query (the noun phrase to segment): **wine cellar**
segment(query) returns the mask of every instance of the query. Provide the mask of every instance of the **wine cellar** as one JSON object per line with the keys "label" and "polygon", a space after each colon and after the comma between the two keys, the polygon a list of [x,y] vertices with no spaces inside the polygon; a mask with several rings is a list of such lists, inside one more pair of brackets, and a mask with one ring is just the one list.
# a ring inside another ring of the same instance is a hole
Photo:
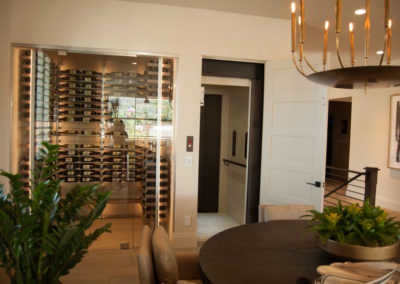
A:
{"label": "wine cellar", "polygon": [[133,216],[133,206],[140,204],[143,220],[147,223],[159,222],[168,228],[170,215],[172,158],[174,95],[174,71],[175,59],[146,56],[119,56],[78,53],[30,48],[14,48],[13,119],[13,144],[19,146],[13,152],[13,170],[23,174],[24,186],[29,189],[30,170],[38,158],[37,153],[43,141],[60,145],[57,166],[57,176],[63,180],[60,193],[65,194],[76,184],[99,184],[102,191],[112,191],[111,199],[104,213],[104,218],[129,218]]}

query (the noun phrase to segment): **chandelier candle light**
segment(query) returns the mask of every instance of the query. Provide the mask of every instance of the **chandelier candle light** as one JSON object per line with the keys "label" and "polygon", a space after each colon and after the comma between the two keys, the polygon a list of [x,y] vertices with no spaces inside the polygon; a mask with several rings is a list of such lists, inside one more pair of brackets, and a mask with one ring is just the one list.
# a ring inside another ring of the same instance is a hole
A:
{"label": "chandelier candle light", "polygon": [[[391,66],[391,49],[392,21],[390,17],[390,0],[384,0],[384,34],[383,51],[378,65],[368,65],[370,42],[371,35],[370,34],[371,27],[370,16],[370,0],[365,0],[365,8],[364,35],[365,39],[364,56],[364,64],[356,67],[354,35],[355,26],[353,22],[349,22],[350,54],[349,52],[350,66],[346,67],[342,60],[340,50],[340,39],[342,16],[342,0],[336,0],[335,11],[335,40],[337,57],[340,68],[328,70],[327,65],[328,41],[329,21],[325,21],[323,49],[323,71],[317,71],[308,60],[305,54],[304,48],[305,38],[305,0],[299,0],[299,11],[298,22],[299,30],[298,59],[296,59],[296,4],[293,0],[291,4],[291,28],[292,54],[293,62],[297,70],[304,76],[311,81],[331,87],[348,89],[374,87],[383,87],[400,86],[400,66]],[[304,62],[313,72],[307,75],[303,66]],[[386,56],[386,64],[383,63]]]}

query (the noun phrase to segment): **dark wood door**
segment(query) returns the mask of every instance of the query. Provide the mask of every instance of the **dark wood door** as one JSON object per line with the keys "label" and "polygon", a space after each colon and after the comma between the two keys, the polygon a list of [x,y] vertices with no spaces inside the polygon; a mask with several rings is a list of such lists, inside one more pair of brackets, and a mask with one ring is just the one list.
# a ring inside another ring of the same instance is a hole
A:
{"label": "dark wood door", "polygon": [[[350,133],[351,131],[351,114],[352,102],[331,101],[329,102],[328,117],[328,130],[327,141],[326,162],[326,166],[329,166],[349,170]],[[348,179],[348,173],[343,171],[327,168],[326,171],[326,179],[334,180],[347,181]]]}
{"label": "dark wood door", "polygon": [[205,95],[204,102],[204,106],[201,107],[200,142],[199,177],[198,204],[198,212],[218,212],[219,180],[220,154],[221,119],[221,111],[222,97],[219,95]]}

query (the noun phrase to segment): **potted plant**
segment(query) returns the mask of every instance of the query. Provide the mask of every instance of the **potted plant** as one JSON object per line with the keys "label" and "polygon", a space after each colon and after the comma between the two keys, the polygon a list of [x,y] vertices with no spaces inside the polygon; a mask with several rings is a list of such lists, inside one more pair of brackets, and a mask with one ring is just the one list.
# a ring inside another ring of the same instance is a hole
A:
{"label": "potted plant", "polygon": [[399,251],[400,229],[400,223],[393,217],[388,217],[387,213],[379,207],[371,206],[367,199],[362,206],[356,204],[344,206],[339,201],[337,206],[329,206],[325,207],[322,213],[315,210],[307,211],[312,213],[304,216],[311,217],[310,224],[306,229],[306,232],[316,231],[319,236],[319,243],[321,248],[327,252],[335,255],[350,259],[363,260],[380,260],[391,259],[397,256]]}
{"label": "potted plant", "polygon": [[56,178],[56,162],[58,155],[58,146],[44,143],[40,151],[40,158],[35,164],[32,174],[33,178],[30,182],[30,193],[23,189],[20,174],[13,174],[1,171],[1,175],[9,179],[11,190],[8,195],[1,184],[0,191],[0,267],[4,268],[12,283],[58,283],[61,276],[68,274],[70,269],[80,262],[92,242],[105,232],[109,232],[111,224],[107,224],[87,234],[86,231],[101,214],[104,209],[111,193],[99,193],[97,185],[81,186],[77,185],[63,198],[60,194],[60,185],[62,181]]}

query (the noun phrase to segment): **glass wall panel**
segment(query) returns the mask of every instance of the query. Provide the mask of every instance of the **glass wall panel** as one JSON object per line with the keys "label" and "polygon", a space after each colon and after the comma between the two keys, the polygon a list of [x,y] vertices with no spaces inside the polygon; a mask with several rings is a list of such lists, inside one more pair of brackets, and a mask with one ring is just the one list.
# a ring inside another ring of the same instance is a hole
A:
{"label": "glass wall panel", "polygon": [[29,171],[34,164],[39,147],[43,141],[60,145],[60,154],[57,162],[58,177],[62,179],[61,192],[63,196],[76,184],[99,184],[102,191],[112,191],[111,197],[101,219],[96,222],[95,226],[111,221],[113,234],[105,235],[91,248],[113,249],[138,246],[142,224],[163,225],[169,230],[171,227],[172,159],[174,104],[173,95],[174,59],[154,57],[136,57],[78,53],[68,53],[44,49],[14,48],[13,121],[13,140],[19,148],[13,152],[13,171],[22,172],[27,190],[30,176]]}

